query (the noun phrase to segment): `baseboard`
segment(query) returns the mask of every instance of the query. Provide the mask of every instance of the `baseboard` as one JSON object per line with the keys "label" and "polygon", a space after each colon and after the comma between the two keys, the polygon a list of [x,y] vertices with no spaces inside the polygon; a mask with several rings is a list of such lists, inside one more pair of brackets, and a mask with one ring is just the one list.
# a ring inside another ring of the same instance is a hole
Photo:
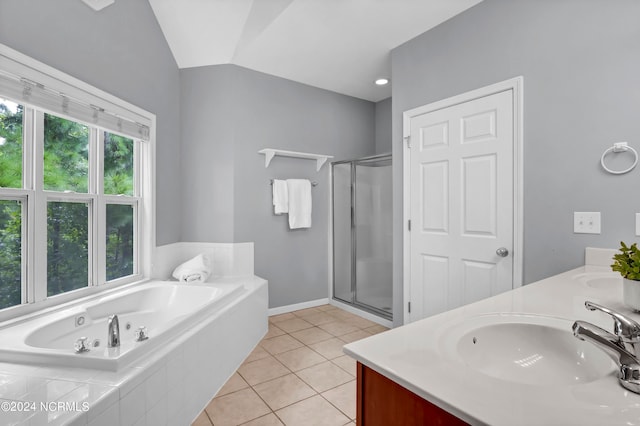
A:
{"label": "baseboard", "polygon": [[329,305],[330,304],[344,310],[386,327],[389,328],[393,328],[393,322],[380,317],[374,314],[361,310],[350,305],[339,301],[334,299],[333,299],[329,301]]}
{"label": "baseboard", "polygon": [[303,309],[324,305],[329,303],[328,297],[323,299],[318,299],[316,300],[289,305],[273,308],[268,309],[268,315],[271,316],[290,312]]}

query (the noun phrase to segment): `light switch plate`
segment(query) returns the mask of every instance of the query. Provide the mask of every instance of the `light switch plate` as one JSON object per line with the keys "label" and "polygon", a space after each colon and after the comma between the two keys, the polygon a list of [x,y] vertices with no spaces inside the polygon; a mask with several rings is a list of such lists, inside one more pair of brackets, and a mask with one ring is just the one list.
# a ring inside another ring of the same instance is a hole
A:
{"label": "light switch plate", "polygon": [[636,213],[635,216],[635,234],[636,236],[640,236],[640,213]]}
{"label": "light switch plate", "polygon": [[601,212],[574,212],[574,233],[601,234]]}

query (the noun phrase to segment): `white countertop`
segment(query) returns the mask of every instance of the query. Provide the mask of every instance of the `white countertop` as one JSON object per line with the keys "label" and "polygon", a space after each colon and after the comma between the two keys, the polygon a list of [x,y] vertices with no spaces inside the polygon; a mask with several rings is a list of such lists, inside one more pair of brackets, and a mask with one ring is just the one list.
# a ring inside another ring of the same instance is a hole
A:
{"label": "white countertop", "polygon": [[490,313],[519,313],[549,316],[566,319],[569,329],[574,320],[583,320],[612,331],[613,321],[605,314],[586,310],[583,303],[588,300],[607,306],[640,322],[640,314],[634,313],[622,303],[622,279],[608,267],[587,265],[514,290],[346,345],[343,351],[355,359],[447,411],[472,424],[509,425],[640,425],[640,394],[635,394],[620,387],[615,370],[603,377],[584,384],[554,385],[534,385],[511,382],[483,374],[459,359],[447,355],[447,331],[472,317]]}

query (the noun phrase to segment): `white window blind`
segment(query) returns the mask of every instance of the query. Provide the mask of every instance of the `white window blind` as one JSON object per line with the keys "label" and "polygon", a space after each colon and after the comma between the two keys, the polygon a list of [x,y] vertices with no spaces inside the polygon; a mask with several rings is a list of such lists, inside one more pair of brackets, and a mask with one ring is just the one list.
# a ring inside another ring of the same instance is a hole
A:
{"label": "white window blind", "polygon": [[150,130],[151,123],[149,118],[86,91],[79,87],[70,85],[54,76],[32,68],[0,53],[0,94],[7,96],[23,104],[33,106],[51,113],[105,129],[111,132],[132,138],[148,141],[150,137]]}

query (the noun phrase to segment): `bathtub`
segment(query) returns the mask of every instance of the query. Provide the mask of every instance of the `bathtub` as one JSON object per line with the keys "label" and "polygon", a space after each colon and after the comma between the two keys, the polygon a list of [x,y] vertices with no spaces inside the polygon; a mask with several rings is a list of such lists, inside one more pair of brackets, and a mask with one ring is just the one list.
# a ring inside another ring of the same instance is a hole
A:
{"label": "bathtub", "polygon": [[[0,361],[6,362],[82,368],[111,371],[117,371],[145,354],[150,354],[156,348],[162,347],[183,335],[186,331],[212,316],[226,306],[241,298],[250,290],[241,283],[195,284],[183,284],[175,282],[153,281],[145,283],[130,285],[101,296],[95,296],[81,302],[75,302],[68,306],[28,318],[0,329]],[[114,314],[118,316],[120,333],[120,347],[107,348],[108,317]],[[73,347],[79,338],[86,338],[90,350],[79,353]],[[139,327],[146,327],[148,340],[136,341],[135,334]]]}

